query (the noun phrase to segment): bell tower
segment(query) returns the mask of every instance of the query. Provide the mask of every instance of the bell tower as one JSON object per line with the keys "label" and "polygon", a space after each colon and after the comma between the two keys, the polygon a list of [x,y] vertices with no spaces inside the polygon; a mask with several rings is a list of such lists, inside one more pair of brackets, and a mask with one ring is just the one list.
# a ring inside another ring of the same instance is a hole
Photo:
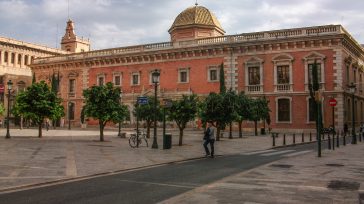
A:
{"label": "bell tower", "polygon": [[73,21],[69,19],[67,23],[66,31],[64,36],[62,38],[61,45],[61,49],[66,51],[75,53],[76,52],[85,52],[90,51],[90,42],[88,39],[78,38],[75,33],[74,30],[74,25]]}

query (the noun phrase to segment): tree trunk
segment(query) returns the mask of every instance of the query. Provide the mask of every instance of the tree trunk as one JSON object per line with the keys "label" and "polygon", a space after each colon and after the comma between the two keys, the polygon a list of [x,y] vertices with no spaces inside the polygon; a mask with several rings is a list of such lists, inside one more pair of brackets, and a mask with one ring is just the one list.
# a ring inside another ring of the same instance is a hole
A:
{"label": "tree trunk", "polygon": [[255,129],[255,136],[259,135],[258,134],[257,121],[254,121]]}
{"label": "tree trunk", "polygon": [[239,138],[242,138],[242,121],[240,121],[238,122],[239,128]]}
{"label": "tree trunk", "polygon": [[100,121],[99,123],[100,127],[100,140],[101,142],[104,141],[104,126],[103,122]]}
{"label": "tree trunk", "polygon": [[147,122],[147,130],[146,137],[149,138],[150,138],[150,131],[151,123]]}
{"label": "tree trunk", "polygon": [[217,126],[217,130],[216,141],[220,141],[220,128],[221,127]]}
{"label": "tree trunk", "polygon": [[232,139],[233,138],[232,133],[232,122],[230,122],[229,125],[229,139]]}
{"label": "tree trunk", "polygon": [[184,129],[183,128],[179,128],[179,146],[182,146],[183,140],[183,131]]}
{"label": "tree trunk", "polygon": [[41,138],[42,136],[42,123],[39,123],[38,126],[38,131],[39,129],[38,133],[38,137]]}

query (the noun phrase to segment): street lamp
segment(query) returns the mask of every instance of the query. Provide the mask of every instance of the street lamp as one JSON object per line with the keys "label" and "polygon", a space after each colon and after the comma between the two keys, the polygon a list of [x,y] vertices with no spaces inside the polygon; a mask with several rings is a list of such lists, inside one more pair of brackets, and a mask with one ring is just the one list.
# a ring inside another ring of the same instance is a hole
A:
{"label": "street lamp", "polygon": [[356,85],[354,83],[350,83],[352,84],[348,86],[350,93],[352,93],[352,138],[353,136],[352,140],[352,144],[357,144],[355,129],[355,101],[354,103],[355,98],[353,97],[355,97]]}
{"label": "street lamp", "polygon": [[[121,133],[121,121],[119,121],[118,128],[118,136],[121,137],[122,136]],[[120,101],[119,99],[120,106],[122,103],[122,96],[123,92],[121,90],[120,92]]]}
{"label": "street lamp", "polygon": [[157,105],[157,87],[160,79],[160,72],[156,69],[155,69],[152,74],[152,83],[154,83],[155,92],[154,111],[154,134],[152,148],[154,149],[158,149],[157,138]]}
{"label": "street lamp", "polygon": [[73,104],[71,103],[73,102],[68,102],[68,130],[71,130],[71,108]]}
{"label": "street lamp", "polygon": [[7,130],[6,137],[4,138],[9,139],[10,137],[9,126],[10,118],[9,120],[10,116],[10,94],[12,87],[13,84],[11,80],[10,79],[7,83],[8,93],[8,100],[7,115]]}

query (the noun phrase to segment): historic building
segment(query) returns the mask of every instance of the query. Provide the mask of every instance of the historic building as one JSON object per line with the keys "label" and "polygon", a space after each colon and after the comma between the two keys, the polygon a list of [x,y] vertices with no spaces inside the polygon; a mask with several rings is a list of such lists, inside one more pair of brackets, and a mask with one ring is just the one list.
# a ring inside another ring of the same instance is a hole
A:
{"label": "historic building", "polygon": [[355,105],[357,124],[363,121],[363,76],[364,50],[347,31],[340,25],[329,25],[258,32],[233,35],[227,35],[215,16],[206,8],[196,5],[185,10],[177,16],[169,31],[172,40],[166,42],[108,49],[82,52],[35,59],[31,66],[38,80],[45,80],[54,73],[60,73],[61,82],[60,95],[64,100],[64,104],[73,125],[80,126],[80,111],[83,105],[82,91],[93,85],[101,85],[107,82],[111,82],[122,88],[122,99],[132,110],[137,96],[155,93],[151,79],[151,73],[156,69],[160,71],[160,82],[157,95],[161,98],[175,98],[185,94],[196,94],[202,97],[210,93],[219,91],[219,73],[218,68],[223,62],[225,74],[226,87],[238,92],[243,91],[251,97],[260,97],[264,96],[270,100],[272,128],[277,130],[282,129],[314,129],[315,125],[312,104],[309,94],[308,85],[311,80],[310,73],[315,60],[319,66],[319,78],[322,97],[324,126],[332,125],[332,110],[328,103],[329,99],[333,98],[337,100],[334,117],[336,127],[342,128],[344,123],[351,123],[351,100],[352,94],[348,92],[347,85],[353,82],[357,85],[355,96]]}
{"label": "historic building", "polygon": [[[10,99],[11,107],[14,102],[13,98],[14,98],[18,91],[21,91],[31,84],[32,80],[32,71],[28,64],[33,63],[34,59],[52,56],[58,56],[64,54],[86,51],[90,51],[90,44],[88,40],[78,38],[74,32],[73,23],[70,19],[67,23],[66,33],[64,37],[62,38],[61,49],[57,49],[31,43],[21,41],[4,37],[0,37],[0,103],[4,103],[7,110],[7,98],[8,96],[7,91],[8,89],[7,84],[10,79],[13,83],[13,87],[11,91],[11,101]],[[47,76],[48,81],[50,76]]]}

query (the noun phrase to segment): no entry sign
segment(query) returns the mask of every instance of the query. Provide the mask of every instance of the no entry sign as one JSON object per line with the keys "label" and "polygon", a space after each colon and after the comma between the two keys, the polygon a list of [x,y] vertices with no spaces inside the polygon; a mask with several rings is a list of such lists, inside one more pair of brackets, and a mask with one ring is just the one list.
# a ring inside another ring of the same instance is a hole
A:
{"label": "no entry sign", "polygon": [[329,105],[334,107],[335,106],[337,105],[337,101],[333,98],[329,100]]}

